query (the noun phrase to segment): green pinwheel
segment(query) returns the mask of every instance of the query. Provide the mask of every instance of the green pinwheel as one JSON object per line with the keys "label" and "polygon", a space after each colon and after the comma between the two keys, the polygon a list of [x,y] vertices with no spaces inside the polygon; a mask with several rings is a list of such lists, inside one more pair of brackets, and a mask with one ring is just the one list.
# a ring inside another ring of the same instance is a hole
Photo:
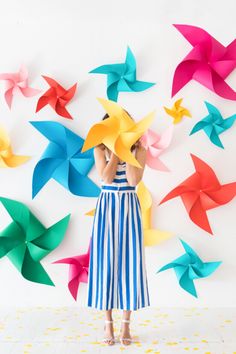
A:
{"label": "green pinwheel", "polygon": [[200,259],[196,253],[187,243],[180,239],[181,242],[184,248],[186,253],[181,256],[173,261],[167,264],[157,271],[157,273],[168,269],[173,268],[179,281],[179,285],[186,291],[193,295],[193,296],[197,297],[197,293],[195,288],[194,281],[196,279],[206,277],[213,273],[223,261],[211,262],[204,262]]}
{"label": "green pinwheel", "polygon": [[0,197],[0,201],[5,208],[12,219],[12,221],[5,229],[0,232],[0,259],[6,255],[22,275],[26,279],[33,282],[49,285],[54,285],[54,284],[40,263],[40,261],[58,246],[63,239],[70,219],[70,213],[65,217],[47,229],[31,212],[27,206],[18,201],[2,197]]}
{"label": "green pinwheel", "polygon": [[143,91],[156,84],[151,82],[139,81],[136,78],[136,60],[131,50],[128,46],[127,49],[126,58],[124,63],[110,64],[106,64],[98,67],[94,69],[89,72],[90,73],[107,74],[107,96],[110,100],[117,101],[119,92],[138,92]]}

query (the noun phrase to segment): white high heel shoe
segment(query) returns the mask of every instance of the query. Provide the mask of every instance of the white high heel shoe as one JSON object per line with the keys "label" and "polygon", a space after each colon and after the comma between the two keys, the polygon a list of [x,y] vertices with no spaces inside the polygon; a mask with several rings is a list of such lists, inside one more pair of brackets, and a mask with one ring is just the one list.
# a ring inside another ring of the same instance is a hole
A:
{"label": "white high heel shoe", "polygon": [[[131,344],[132,340],[132,338],[126,338],[121,336],[121,334],[120,335],[120,339],[119,337],[121,344],[126,345],[126,346]],[[122,322],[129,323],[130,323],[130,320],[122,319]],[[124,341],[128,341],[130,343],[125,344]],[[121,327],[120,332],[121,333],[122,329]]]}
{"label": "white high heel shoe", "polygon": [[[114,336],[107,338],[108,337],[102,339],[103,343],[105,343],[109,345],[114,345],[115,343],[115,337]],[[105,323],[113,323],[113,320],[105,320]],[[106,328],[106,325],[104,325],[104,332]]]}

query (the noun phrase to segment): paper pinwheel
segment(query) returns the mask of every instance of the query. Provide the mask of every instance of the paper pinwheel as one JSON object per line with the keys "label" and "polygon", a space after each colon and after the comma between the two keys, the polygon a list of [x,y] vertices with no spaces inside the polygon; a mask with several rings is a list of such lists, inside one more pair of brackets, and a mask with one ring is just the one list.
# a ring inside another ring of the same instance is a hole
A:
{"label": "paper pinwheel", "polygon": [[73,119],[69,112],[67,111],[66,106],[71,100],[72,99],[74,95],[76,90],[77,84],[73,85],[70,89],[66,90],[58,83],[53,79],[49,77],[45,76],[41,76],[47,81],[50,87],[39,99],[37,104],[36,111],[37,112],[47,105],[48,104],[54,109],[57,114],[65,118],[72,119]]}
{"label": "paper pinwheel", "polygon": [[0,167],[16,167],[24,163],[30,159],[30,157],[28,156],[18,155],[14,155],[14,154],[11,147],[10,140],[7,134],[4,129],[0,126]]}
{"label": "paper pinwheel", "polygon": [[149,129],[147,131],[140,139],[142,145],[146,149],[147,153],[146,160],[146,164],[151,168],[156,170],[165,171],[169,171],[168,167],[166,167],[159,157],[168,147],[170,144],[172,138],[173,132],[173,126],[172,126],[167,129],[160,135],[154,132],[153,130]]}
{"label": "paper pinwheel", "polygon": [[220,134],[231,127],[236,119],[236,114],[233,115],[225,119],[224,120],[219,110],[213,105],[205,101],[205,104],[208,110],[209,114],[195,125],[190,133],[190,135],[191,135],[197,132],[202,129],[203,129],[207,136],[208,136],[212,143],[219,147],[224,148],[224,147],[219,137]]}
{"label": "paper pinwheel", "polygon": [[183,98],[181,98],[176,101],[171,109],[166,107],[164,107],[166,113],[172,117],[173,117],[173,124],[177,124],[178,123],[182,120],[184,116],[191,117],[191,112],[190,114],[189,110],[181,106],[181,105]]}
{"label": "paper pinwheel", "polygon": [[84,141],[81,137],[77,135],[58,122],[48,121],[35,122],[31,121],[30,123],[50,141],[40,160],[35,167],[33,175],[33,189],[32,194],[34,199],[36,195],[48,181],[52,178],[73,194],[81,196],[96,197],[100,194],[100,188],[86,176],[94,164],[93,150],[90,150],[85,153],[81,152]]}
{"label": "paper pinwheel", "polygon": [[154,119],[154,111],[137,123],[133,120],[125,110],[115,102],[108,100],[99,98],[98,100],[103,106],[109,116],[110,117],[92,126],[87,135],[82,151],[83,152],[101,143],[105,145],[122,160],[137,167],[142,167],[130,150],[132,146],[144,133]]}
{"label": "paper pinwheel", "polygon": [[12,102],[13,97],[15,93],[21,92],[22,95],[26,97],[30,97],[34,96],[40,92],[40,90],[32,88],[28,86],[28,72],[25,66],[23,64],[20,68],[19,72],[15,73],[4,73],[0,74],[0,80],[5,80],[6,84],[5,99],[7,103],[9,108],[11,108]]}
{"label": "paper pinwheel", "polygon": [[152,246],[158,244],[167,239],[168,239],[173,236],[173,234],[169,232],[167,232],[152,228],[151,223],[152,198],[150,193],[143,182],[144,181],[142,181],[138,183],[137,189],[137,193],[141,208],[142,222],[144,234],[144,245],[147,246]]}
{"label": "paper pinwheel", "polygon": [[224,98],[232,100],[236,100],[236,92],[224,81],[228,76],[236,67],[236,38],[226,47],[224,46],[215,39],[207,32],[201,28],[189,25],[174,25],[177,30],[181,33],[192,46],[193,48],[177,67],[174,74],[172,89],[172,97],[192,79],[198,82],[218,95]]}
{"label": "paper pinwheel", "polygon": [[198,297],[193,280],[206,277],[210,275],[218,268],[222,261],[212,262],[203,262],[196,253],[187,243],[180,239],[181,242],[184,248],[186,253],[181,256],[163,267],[156,272],[158,273],[168,269],[173,268],[176,274],[179,284],[182,288],[193,296]]}
{"label": "paper pinwheel", "polygon": [[235,197],[236,193],[236,182],[221,185],[211,167],[195,155],[191,154],[191,157],[195,167],[196,172],[194,173],[166,195],[159,204],[161,204],[175,197],[181,197],[182,200],[191,220],[201,228],[211,234],[213,234],[205,211],[218,207],[227,203]]}
{"label": "paper pinwheel", "polygon": [[41,264],[40,261],[57,247],[63,239],[69,222],[70,214],[65,217],[47,229],[31,212],[27,206],[20,202],[8,198],[0,197],[0,201],[11,217],[12,221],[4,230],[0,232],[0,259],[6,255],[24,278],[30,281],[47,285],[54,285],[54,284]]}
{"label": "paper pinwheel", "polygon": [[88,253],[77,256],[64,258],[54,262],[52,263],[60,263],[69,264],[69,277],[68,288],[71,294],[76,301],[77,299],[77,295],[80,282],[82,282],[87,283],[88,279],[89,261],[90,253],[90,244],[87,252]]}
{"label": "paper pinwheel", "polygon": [[119,92],[138,92],[143,91],[156,84],[152,83],[141,81],[136,80],[136,61],[134,56],[130,48],[128,46],[127,50],[125,63],[112,64],[104,65],[98,67],[89,72],[90,73],[107,74],[107,96],[110,100],[117,101]]}

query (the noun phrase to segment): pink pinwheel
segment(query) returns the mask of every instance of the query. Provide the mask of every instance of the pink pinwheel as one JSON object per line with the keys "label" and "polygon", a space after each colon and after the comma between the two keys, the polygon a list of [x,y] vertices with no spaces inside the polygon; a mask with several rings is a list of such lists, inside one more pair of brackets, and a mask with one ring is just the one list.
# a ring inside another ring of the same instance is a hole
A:
{"label": "pink pinwheel", "polygon": [[[69,276],[68,287],[71,294],[76,301],[77,299],[77,295],[80,282],[82,282],[87,283],[88,279],[89,260],[90,254],[90,243],[89,246],[87,253],[85,254],[80,255],[61,259],[51,263],[65,263],[70,265],[69,270]],[[90,241],[91,243],[91,238]]]}
{"label": "pink pinwheel", "polygon": [[0,80],[5,80],[6,84],[5,99],[9,107],[10,108],[11,108],[13,96],[15,93],[20,92],[26,97],[31,97],[39,93],[41,91],[40,90],[32,88],[28,86],[28,72],[25,66],[23,64],[20,68],[19,72],[15,73],[6,73],[0,74]]}
{"label": "pink pinwheel", "polygon": [[236,38],[229,45],[225,47],[215,39],[207,32],[201,28],[189,25],[174,25],[193,47],[186,57],[180,62],[175,71],[173,80],[172,93],[172,97],[192,79],[197,81],[220,96],[227,99],[236,100],[236,92],[224,81],[228,76],[236,67]]}
{"label": "pink pinwheel", "polygon": [[142,145],[147,151],[147,164],[150,168],[162,171],[169,171],[169,170],[159,158],[160,155],[167,149],[170,144],[172,138],[173,132],[173,126],[171,126],[168,128],[160,135],[154,132],[153,130],[149,129],[147,131],[140,139]]}

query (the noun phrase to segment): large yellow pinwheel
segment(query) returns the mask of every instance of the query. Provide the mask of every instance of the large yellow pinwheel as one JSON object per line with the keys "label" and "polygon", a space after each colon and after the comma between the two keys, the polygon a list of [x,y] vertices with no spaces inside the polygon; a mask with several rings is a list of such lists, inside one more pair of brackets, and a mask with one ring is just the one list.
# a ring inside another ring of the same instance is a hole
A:
{"label": "large yellow pinwheel", "polygon": [[115,102],[107,99],[97,98],[102,105],[109,116],[108,118],[97,123],[91,127],[88,133],[83,146],[82,151],[83,152],[101,143],[102,143],[106,146],[122,160],[137,167],[142,167],[131,152],[131,147],[146,131],[154,119],[154,112],[150,113],[136,124],[133,120],[123,108]]}
{"label": "large yellow pinwheel", "polygon": [[143,181],[140,181],[137,186],[137,193],[140,203],[141,208],[142,220],[144,235],[144,245],[147,246],[152,246],[160,243],[163,241],[168,239],[173,236],[173,233],[152,228],[151,223],[152,198],[150,193],[146,187]]}

